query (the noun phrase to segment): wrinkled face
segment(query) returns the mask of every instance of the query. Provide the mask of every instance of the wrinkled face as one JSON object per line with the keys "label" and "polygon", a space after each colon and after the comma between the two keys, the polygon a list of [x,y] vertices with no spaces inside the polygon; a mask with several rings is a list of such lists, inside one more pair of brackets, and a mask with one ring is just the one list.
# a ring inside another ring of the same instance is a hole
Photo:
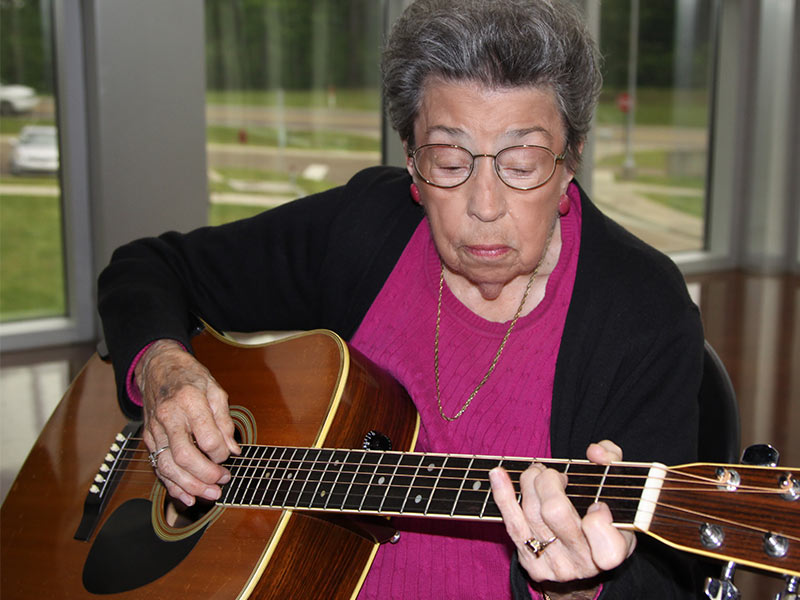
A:
{"label": "wrinkled face", "polygon": [[[474,172],[466,182],[456,188],[444,189],[427,184],[416,172],[409,157],[407,167],[419,189],[436,247],[447,270],[476,286],[497,289],[519,277],[527,278],[536,266],[542,253],[547,236],[557,217],[559,197],[565,192],[573,174],[560,162],[547,184],[534,190],[522,191],[510,188],[496,175],[492,158],[475,158]],[[475,154],[495,154],[509,146],[528,144],[544,146],[559,154],[565,150],[565,130],[552,92],[548,88],[525,87],[490,89],[469,81],[451,82],[431,78],[425,85],[422,104],[414,128],[416,146],[435,143],[460,145]]]}

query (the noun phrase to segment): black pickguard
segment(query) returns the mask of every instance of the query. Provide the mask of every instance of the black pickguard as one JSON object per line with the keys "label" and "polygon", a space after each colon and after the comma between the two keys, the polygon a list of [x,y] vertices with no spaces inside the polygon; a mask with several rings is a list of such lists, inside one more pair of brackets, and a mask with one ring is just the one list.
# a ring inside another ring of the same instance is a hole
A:
{"label": "black pickguard", "polygon": [[150,583],[167,573],[180,563],[192,550],[204,532],[205,527],[189,537],[175,541],[164,541],[155,534],[151,522],[152,501],[142,498],[130,499],[117,508],[98,533],[85,562],[83,573],[83,584],[87,591],[96,594],[111,594],[134,590]]}

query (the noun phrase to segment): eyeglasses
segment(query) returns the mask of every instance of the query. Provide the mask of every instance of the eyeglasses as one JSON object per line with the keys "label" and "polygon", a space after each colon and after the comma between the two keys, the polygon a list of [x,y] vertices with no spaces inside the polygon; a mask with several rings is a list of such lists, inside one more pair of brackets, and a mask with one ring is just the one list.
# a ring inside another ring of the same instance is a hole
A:
{"label": "eyeglasses", "polygon": [[425,144],[408,153],[412,159],[415,170],[426,183],[441,188],[454,188],[466,182],[474,170],[475,159],[482,157],[492,158],[495,170],[501,181],[511,188],[519,190],[531,190],[542,186],[548,182],[554,173],[558,163],[563,162],[566,156],[566,150],[558,156],[548,148],[534,145],[521,145],[508,147],[495,154],[473,154],[468,150],[457,145],[441,144]]}

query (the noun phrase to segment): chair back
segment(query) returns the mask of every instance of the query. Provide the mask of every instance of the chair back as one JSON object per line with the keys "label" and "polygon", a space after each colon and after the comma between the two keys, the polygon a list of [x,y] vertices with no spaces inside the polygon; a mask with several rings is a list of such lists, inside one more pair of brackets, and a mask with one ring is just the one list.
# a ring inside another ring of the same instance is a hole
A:
{"label": "chair back", "polygon": [[735,391],[728,373],[723,363],[711,345],[706,340],[705,345],[703,373],[699,395],[699,437],[698,456],[702,462],[718,462],[734,464],[740,462],[740,448],[741,440],[739,411]]}

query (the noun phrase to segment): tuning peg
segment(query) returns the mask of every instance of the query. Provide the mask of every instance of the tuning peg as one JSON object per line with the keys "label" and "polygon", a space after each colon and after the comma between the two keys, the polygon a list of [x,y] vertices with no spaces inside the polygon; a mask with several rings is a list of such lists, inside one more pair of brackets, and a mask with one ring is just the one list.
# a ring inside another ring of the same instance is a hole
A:
{"label": "tuning peg", "polygon": [[775,596],[775,600],[798,600],[798,590],[800,586],[800,577],[793,576],[795,577],[786,576],[786,580],[787,582],[785,590],[779,593]]}
{"label": "tuning peg", "polygon": [[723,568],[722,574],[720,578],[706,578],[704,592],[707,597],[712,600],[740,600],[741,595],[738,589],[733,583],[732,579],[736,566],[735,562],[728,562]]}
{"label": "tuning peg", "polygon": [[778,465],[780,455],[777,449],[768,444],[756,444],[746,448],[742,455],[741,463],[746,465],[761,466],[767,466],[774,467]]}

